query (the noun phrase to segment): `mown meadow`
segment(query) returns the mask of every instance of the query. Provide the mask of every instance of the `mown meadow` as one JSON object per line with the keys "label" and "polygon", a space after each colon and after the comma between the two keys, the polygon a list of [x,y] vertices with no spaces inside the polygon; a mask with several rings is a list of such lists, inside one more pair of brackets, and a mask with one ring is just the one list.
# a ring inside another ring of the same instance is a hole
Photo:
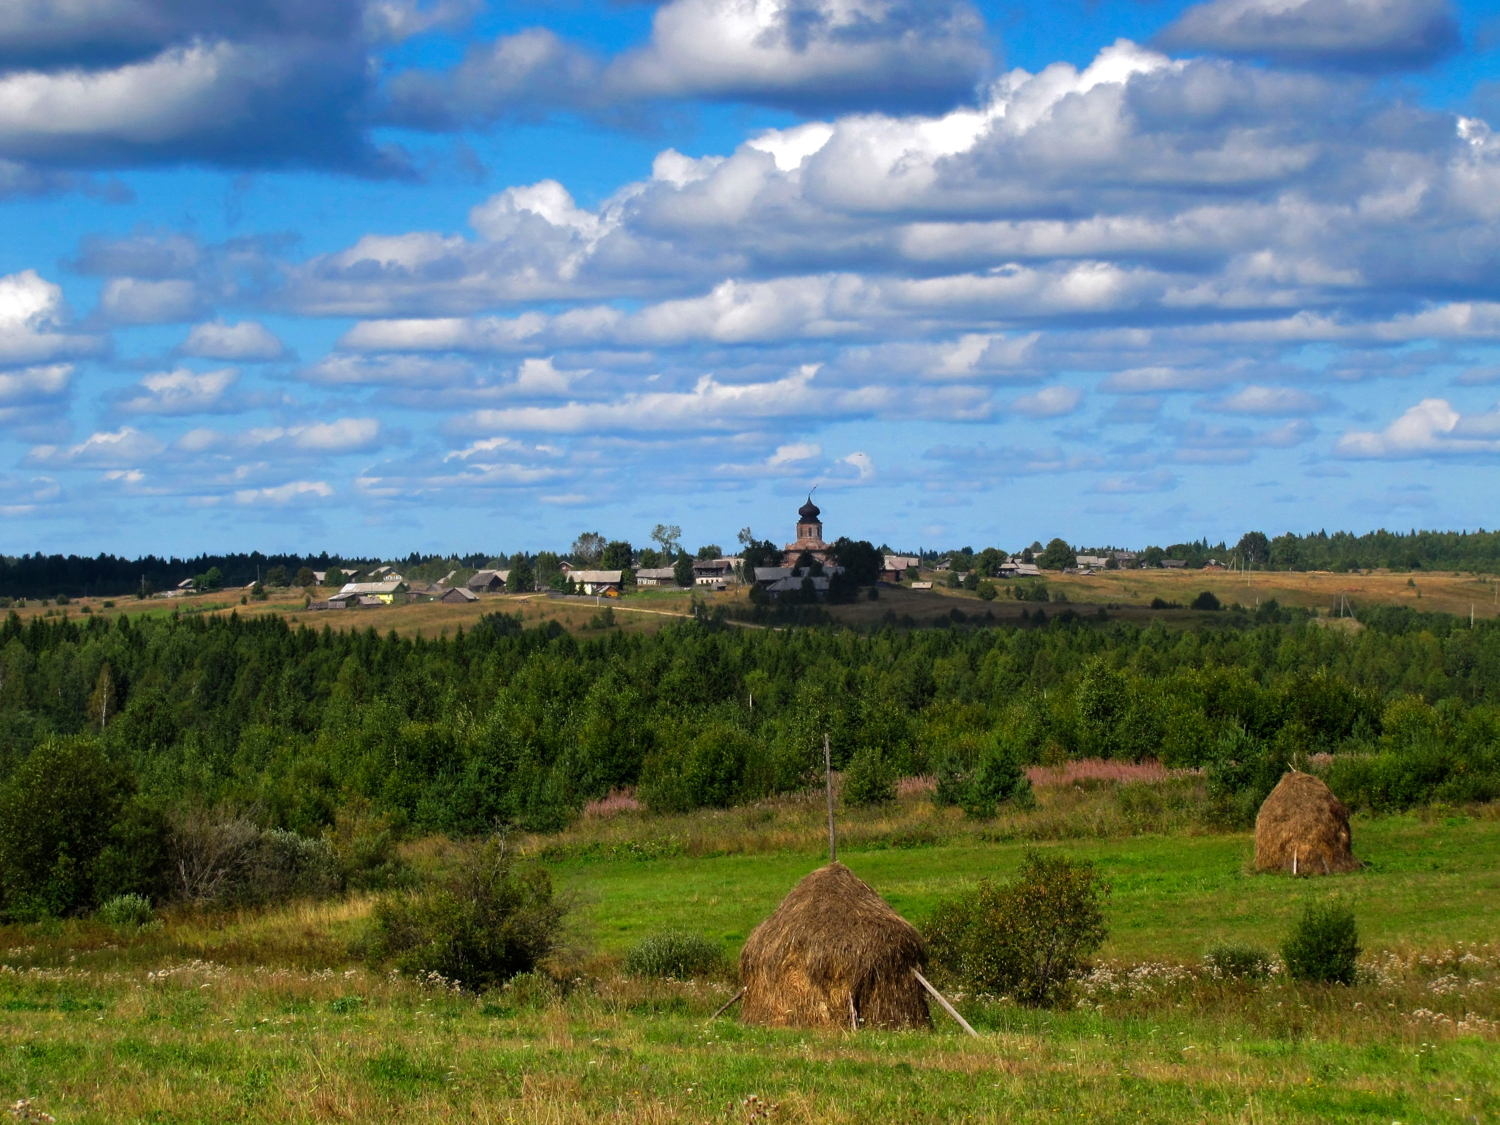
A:
{"label": "mown meadow", "polygon": [[[1489,1121],[1500,1108],[1500,819],[1491,805],[1355,818],[1356,849],[1366,866],[1355,875],[1315,880],[1249,874],[1249,836],[1139,818],[1143,790],[1159,792],[1162,808],[1194,783],[1173,779],[1038,786],[1038,808],[979,829],[934,807],[917,786],[880,811],[841,810],[845,862],[918,923],[941,897],[979,878],[1009,875],[1029,846],[1091,859],[1108,883],[1109,940],[1062,1009],[1034,1010],[975,996],[958,999],[982,1039],[972,1041],[940,1014],[931,1033],[768,1031],[710,1014],[735,990],[731,970],[682,981],[628,977],[622,954],[644,935],[672,928],[712,937],[730,954],[796,880],[821,863],[815,805],[801,796],[668,819],[631,811],[585,817],[567,833],[514,839],[572,904],[566,944],[546,971],[479,994],[393,972],[360,956],[375,894],[218,911],[177,907],[145,927],[111,927],[89,917],[6,926],[0,936],[0,1091],[62,1121],[873,1121]],[[1203,950],[1224,939],[1274,948],[1302,903],[1332,896],[1353,903],[1365,949],[1354,987],[1220,979],[1202,962]],[[403,849],[415,870],[442,867],[455,844],[426,837]],[[1084,835],[1090,819],[1109,828]]]}

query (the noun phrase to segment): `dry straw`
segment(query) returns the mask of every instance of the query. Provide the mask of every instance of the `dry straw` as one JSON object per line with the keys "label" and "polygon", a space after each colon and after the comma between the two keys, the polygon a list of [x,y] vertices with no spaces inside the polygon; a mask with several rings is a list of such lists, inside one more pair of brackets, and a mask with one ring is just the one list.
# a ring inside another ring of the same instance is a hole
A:
{"label": "dry straw", "polygon": [[743,1016],[748,1022],[775,1027],[931,1027],[926,998],[914,972],[926,965],[926,947],[918,931],[843,864],[833,862],[813,872],[796,885],[773,914],[753,931],[741,953],[740,968],[744,992]]}
{"label": "dry straw", "polygon": [[1257,817],[1255,836],[1255,868],[1260,871],[1281,871],[1301,875],[1320,875],[1354,871],[1360,866],[1352,853],[1352,841],[1348,810],[1333,794],[1322,780],[1310,774],[1293,771],[1285,775],[1264,802]]}

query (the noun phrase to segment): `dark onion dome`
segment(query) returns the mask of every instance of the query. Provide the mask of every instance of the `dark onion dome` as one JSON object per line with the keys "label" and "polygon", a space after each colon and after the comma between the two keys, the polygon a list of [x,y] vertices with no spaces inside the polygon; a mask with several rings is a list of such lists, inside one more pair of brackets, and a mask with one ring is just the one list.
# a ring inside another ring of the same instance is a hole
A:
{"label": "dark onion dome", "polygon": [[799,516],[803,522],[812,521],[817,520],[820,514],[820,510],[811,500],[810,495],[807,501],[798,511]]}

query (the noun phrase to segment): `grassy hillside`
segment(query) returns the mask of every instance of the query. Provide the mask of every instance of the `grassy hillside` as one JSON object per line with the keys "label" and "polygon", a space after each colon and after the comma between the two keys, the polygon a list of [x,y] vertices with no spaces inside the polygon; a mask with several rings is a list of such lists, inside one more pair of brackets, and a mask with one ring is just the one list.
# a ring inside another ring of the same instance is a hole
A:
{"label": "grassy hillside", "polygon": [[[1246,875],[1244,835],[1148,835],[1045,843],[1095,860],[1111,882],[1111,941],[1072,1009],[1048,1013],[961,1000],[983,1039],[967,1040],[941,1015],[933,1033],[775,1033],[707,1017],[734,989],[727,977],[675,984],[623,978],[618,954],[640,935],[669,925],[714,935],[733,948],[796,880],[823,860],[812,849],[643,859],[590,851],[580,829],[547,869],[578,902],[577,951],[565,960],[564,986],[529,977],[481,998],[390,976],[350,954],[372,905],[369,898],[219,916],[175,915],[162,928],[127,935],[84,920],[0,930],[0,1089],[68,1122],[346,1121],[645,1122],[1253,1121],[1488,1122],[1500,1108],[1500,942],[1500,820],[1482,808],[1467,814],[1358,820],[1355,839],[1366,870],[1326,881]],[[1210,979],[1196,961],[1206,943],[1225,936],[1274,944],[1300,901],[1333,893],[1354,900],[1367,950],[1363,980],[1355,988],[1228,984]],[[1008,875],[1024,843],[968,837],[912,850],[860,845],[841,856],[907,915],[920,920],[936,898],[981,877]],[[443,863],[445,844],[428,840],[410,851],[418,866]],[[764,827],[720,818],[716,828],[727,839]]]}

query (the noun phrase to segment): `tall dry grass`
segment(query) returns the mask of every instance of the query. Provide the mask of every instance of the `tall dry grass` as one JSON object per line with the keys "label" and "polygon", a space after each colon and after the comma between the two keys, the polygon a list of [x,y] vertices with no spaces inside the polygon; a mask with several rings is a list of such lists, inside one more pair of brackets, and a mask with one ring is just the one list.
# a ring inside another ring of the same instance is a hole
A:
{"label": "tall dry grass", "polygon": [[[1084,760],[1056,768],[1034,766],[1030,772],[1037,800],[1034,810],[1006,807],[992,820],[977,820],[933,803],[934,780],[925,776],[902,779],[894,802],[869,808],[837,807],[840,847],[850,850],[917,847],[967,840],[1043,840],[1092,839],[1152,833],[1208,831],[1204,782],[1194,771],[1168,771],[1155,762],[1129,763]],[[517,842],[525,854],[546,860],[651,858],[812,851],[824,846],[827,830],[825,796],[819,789],[767,799],[737,808],[657,815],[643,808],[630,791],[620,791],[589,805],[576,823],[559,833],[524,836]]]}

